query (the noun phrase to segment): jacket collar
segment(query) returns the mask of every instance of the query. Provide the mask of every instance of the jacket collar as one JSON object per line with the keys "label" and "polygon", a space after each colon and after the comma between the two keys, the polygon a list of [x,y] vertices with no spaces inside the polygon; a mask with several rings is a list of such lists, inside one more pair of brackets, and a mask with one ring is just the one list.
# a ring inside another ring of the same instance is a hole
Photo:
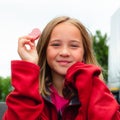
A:
{"label": "jacket collar", "polygon": [[[75,96],[70,100],[69,105],[70,106],[79,105],[80,107],[81,104],[77,96]],[[45,100],[53,104],[54,104],[52,101],[51,96],[49,95],[45,96],[42,96],[44,100]]]}
{"label": "jacket collar", "polygon": [[75,96],[70,100],[69,104],[70,106],[73,105],[81,105],[81,104],[77,96]]}

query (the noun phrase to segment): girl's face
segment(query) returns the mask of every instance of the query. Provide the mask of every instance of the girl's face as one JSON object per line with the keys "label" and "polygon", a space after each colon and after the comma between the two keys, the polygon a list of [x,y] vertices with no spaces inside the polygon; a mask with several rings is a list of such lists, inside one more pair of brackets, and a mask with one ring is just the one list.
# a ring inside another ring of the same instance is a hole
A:
{"label": "girl's face", "polygon": [[60,75],[64,76],[66,73],[69,67],[78,61],[82,62],[81,61],[83,60],[84,50],[82,41],[82,37],[80,33],[79,29],[72,24],[71,23],[63,22],[65,23],[61,23],[54,28],[51,34],[51,37],[48,44],[47,50],[46,52],[48,65],[50,66],[52,73],[53,74]]}

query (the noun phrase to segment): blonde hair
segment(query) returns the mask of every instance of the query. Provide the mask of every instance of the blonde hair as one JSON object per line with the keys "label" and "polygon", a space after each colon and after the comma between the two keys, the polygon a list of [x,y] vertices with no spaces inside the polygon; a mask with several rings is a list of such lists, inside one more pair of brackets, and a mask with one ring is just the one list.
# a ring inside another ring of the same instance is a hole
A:
{"label": "blonde hair", "polygon": [[91,37],[90,33],[86,27],[78,20],[74,18],[71,18],[67,16],[63,16],[55,18],[48,23],[44,29],[39,40],[37,44],[37,51],[39,56],[39,60],[38,64],[40,67],[41,68],[40,73],[40,92],[42,95],[46,95],[49,94],[48,90],[47,90],[49,87],[49,85],[52,81],[51,73],[50,68],[47,63],[46,56],[46,51],[51,35],[52,32],[56,25],[57,25],[64,22],[68,22],[72,24],[78,28],[79,29],[82,36],[83,43],[84,49],[84,58],[83,58],[85,63],[88,64],[93,64],[98,66],[98,64],[96,58],[95,59],[92,43],[92,35]]}

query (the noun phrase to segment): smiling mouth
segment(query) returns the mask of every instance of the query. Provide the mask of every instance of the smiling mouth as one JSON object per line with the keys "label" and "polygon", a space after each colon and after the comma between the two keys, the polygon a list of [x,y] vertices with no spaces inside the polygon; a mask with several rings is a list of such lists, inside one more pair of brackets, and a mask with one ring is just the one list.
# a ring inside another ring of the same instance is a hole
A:
{"label": "smiling mouth", "polygon": [[67,65],[72,62],[69,61],[58,61],[59,64],[63,66]]}

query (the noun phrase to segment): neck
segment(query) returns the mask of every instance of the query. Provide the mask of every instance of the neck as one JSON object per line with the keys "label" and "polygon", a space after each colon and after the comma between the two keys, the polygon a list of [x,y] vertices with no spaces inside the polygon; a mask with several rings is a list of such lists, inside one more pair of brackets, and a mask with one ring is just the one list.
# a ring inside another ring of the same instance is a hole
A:
{"label": "neck", "polygon": [[61,76],[57,77],[59,76],[53,76],[53,85],[57,91],[60,96],[63,96],[62,89],[63,91],[64,84],[64,80],[65,78],[63,76],[59,77]]}

